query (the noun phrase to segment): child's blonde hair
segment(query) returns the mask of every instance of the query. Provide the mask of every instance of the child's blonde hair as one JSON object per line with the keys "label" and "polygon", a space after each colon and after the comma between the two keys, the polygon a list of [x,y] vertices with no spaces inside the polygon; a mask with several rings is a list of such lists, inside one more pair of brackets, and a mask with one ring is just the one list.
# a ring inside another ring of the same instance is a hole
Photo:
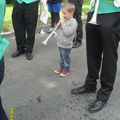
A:
{"label": "child's blonde hair", "polygon": [[75,12],[75,5],[72,3],[69,2],[65,3],[62,7],[62,9],[66,9],[68,12],[73,13]]}

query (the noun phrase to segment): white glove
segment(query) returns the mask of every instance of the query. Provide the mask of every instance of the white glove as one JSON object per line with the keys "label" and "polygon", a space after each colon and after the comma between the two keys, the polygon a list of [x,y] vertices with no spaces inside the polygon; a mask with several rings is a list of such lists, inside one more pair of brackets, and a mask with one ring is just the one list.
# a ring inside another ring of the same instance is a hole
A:
{"label": "white glove", "polygon": [[47,1],[48,0],[41,0],[41,3],[45,5]]}
{"label": "white glove", "polygon": [[114,0],[114,4],[116,7],[120,7],[120,0]]}
{"label": "white glove", "polygon": [[94,8],[95,2],[95,0],[91,0],[90,3],[90,8],[89,8],[90,10],[93,6]]}

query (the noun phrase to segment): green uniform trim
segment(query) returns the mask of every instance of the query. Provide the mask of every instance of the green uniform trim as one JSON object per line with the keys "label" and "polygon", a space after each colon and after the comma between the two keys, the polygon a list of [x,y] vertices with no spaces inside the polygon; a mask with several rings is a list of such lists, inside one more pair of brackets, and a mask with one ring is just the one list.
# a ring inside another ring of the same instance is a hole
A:
{"label": "green uniform trim", "polygon": [[38,1],[39,0],[18,0],[16,1],[20,4],[24,3],[23,2],[27,4]]}
{"label": "green uniform trim", "polygon": [[[113,2],[115,1],[113,0],[99,0],[98,14],[104,14],[109,13],[120,12],[120,7],[116,7]],[[88,12],[93,12],[95,7],[92,7],[90,11]]]}
{"label": "green uniform trim", "polygon": [[0,0],[0,33],[2,31],[2,27],[5,14],[6,5],[6,1],[4,0]]}

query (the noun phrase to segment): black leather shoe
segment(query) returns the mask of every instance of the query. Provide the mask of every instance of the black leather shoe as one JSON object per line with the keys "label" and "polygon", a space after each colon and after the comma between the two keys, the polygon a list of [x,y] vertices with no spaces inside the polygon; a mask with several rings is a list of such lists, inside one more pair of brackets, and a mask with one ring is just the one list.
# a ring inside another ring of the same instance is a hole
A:
{"label": "black leather shoe", "polygon": [[75,95],[79,95],[91,93],[95,93],[96,91],[96,87],[95,87],[91,89],[87,89],[84,85],[82,86],[71,90],[71,94]]}
{"label": "black leather shoe", "polygon": [[98,111],[102,109],[106,103],[106,101],[103,101],[99,99],[97,99],[89,106],[88,111],[91,113],[93,113]]}
{"label": "black leather shoe", "polygon": [[26,55],[26,59],[28,60],[32,60],[33,58],[33,56],[31,52],[27,52]]}
{"label": "black leather shoe", "polygon": [[82,44],[82,42],[78,41],[73,43],[73,47],[71,48],[77,48],[81,46]]}
{"label": "black leather shoe", "polygon": [[17,50],[10,56],[15,57],[17,57],[25,53],[26,52],[20,52]]}

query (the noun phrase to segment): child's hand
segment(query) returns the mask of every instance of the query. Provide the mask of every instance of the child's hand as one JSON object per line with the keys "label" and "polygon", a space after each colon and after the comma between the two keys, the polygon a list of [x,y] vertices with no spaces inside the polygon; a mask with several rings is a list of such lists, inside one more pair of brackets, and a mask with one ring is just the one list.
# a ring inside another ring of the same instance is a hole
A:
{"label": "child's hand", "polygon": [[60,20],[58,23],[58,25],[62,25],[61,26],[63,25],[65,21],[64,20]]}
{"label": "child's hand", "polygon": [[60,26],[61,25],[60,21],[59,21],[56,26]]}

